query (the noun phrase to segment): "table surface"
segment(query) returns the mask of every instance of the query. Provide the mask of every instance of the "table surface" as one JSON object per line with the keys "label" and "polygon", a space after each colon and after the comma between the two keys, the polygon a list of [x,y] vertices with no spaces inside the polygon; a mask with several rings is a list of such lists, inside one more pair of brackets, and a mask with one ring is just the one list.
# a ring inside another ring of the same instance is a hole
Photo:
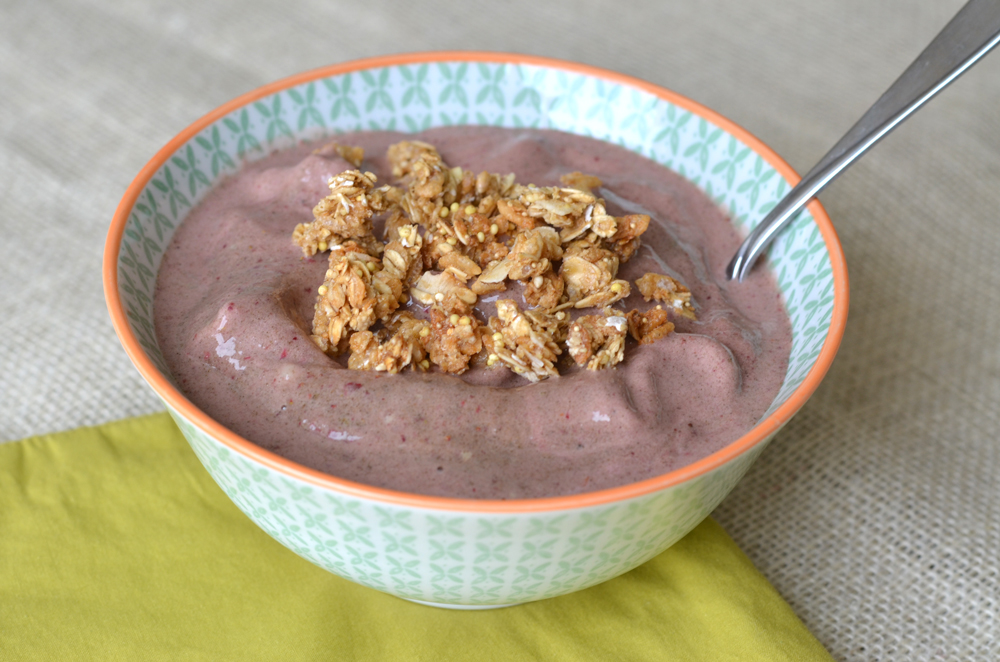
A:
{"label": "table surface", "polygon": [[[802,172],[810,167],[886,88],[963,3],[959,0],[793,0],[601,3],[320,2],[128,2],[7,0],[0,7],[0,334],[0,442],[155,411],[162,407],[131,366],[114,336],[103,302],[100,271],[104,235],[118,199],[143,164],[176,132],[211,109],[259,85],[299,71],[350,59],[394,52],[447,49],[507,50],[570,59],[635,75],[698,100],[752,131]],[[820,195],[843,241],[851,277],[851,314],[841,350],[825,382],[714,514],[835,658],[845,660],[1000,659],[1000,457],[997,438],[1000,400],[1000,270],[993,269],[1000,246],[1000,55],[992,54],[893,134]]]}

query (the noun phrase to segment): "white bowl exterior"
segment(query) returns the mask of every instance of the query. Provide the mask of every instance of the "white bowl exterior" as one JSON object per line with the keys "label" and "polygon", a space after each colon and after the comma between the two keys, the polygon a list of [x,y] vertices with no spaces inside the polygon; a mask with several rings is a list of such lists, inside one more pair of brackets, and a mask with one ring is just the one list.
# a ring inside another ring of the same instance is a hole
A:
{"label": "white bowl exterior", "polygon": [[[367,69],[299,84],[249,104],[208,125],[172,155],[150,180],[129,215],[118,259],[119,290],[132,330],[154,364],[170,379],[153,331],[152,297],[159,260],[176,227],[219,178],[234,173],[242,163],[295,143],[347,131],[374,129],[413,131],[454,124],[552,128],[615,142],[676,170],[698,186],[728,212],[735,225],[747,231],[778,201],[789,185],[757,152],[706,119],[641,89],[549,65],[448,61]],[[330,571],[374,588],[421,601],[470,605],[508,604],[554,596],[599,583],[641,564],[686,534],[722,500],[765,446],[767,440],[709,473],[657,492],[608,505],[543,513],[492,515],[403,507],[352,497],[287,476],[232,451],[171,409],[172,415],[215,480],[251,519],[288,548]],[[813,366],[830,329],[834,296],[830,256],[812,216],[805,211],[771,248],[769,255],[792,322],[793,340],[786,380],[765,418],[790,396]]]}

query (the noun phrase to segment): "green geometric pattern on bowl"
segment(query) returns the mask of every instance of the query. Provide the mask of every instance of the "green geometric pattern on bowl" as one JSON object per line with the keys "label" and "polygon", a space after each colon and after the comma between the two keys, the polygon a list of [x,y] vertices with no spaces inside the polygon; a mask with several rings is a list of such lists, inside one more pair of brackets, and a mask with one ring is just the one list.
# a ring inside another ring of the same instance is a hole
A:
{"label": "green geometric pattern on bowl", "polygon": [[225,447],[170,409],[175,421],[212,477],[242,511],[271,536],[302,557],[342,577],[407,599],[453,605],[506,605],[562,595],[606,581],[644,563],[680,539],[710,513],[743,476],[766,442],[715,470],[669,489],[609,505],[546,513],[488,514],[404,507],[351,497],[311,485],[253,462]]}
{"label": "green geometric pattern on bowl", "polygon": [[[152,297],[159,261],[177,226],[219,178],[237,171],[241,163],[297,143],[358,129],[416,131],[432,127],[465,124],[559,129],[616,143],[672,168],[700,187],[747,231],[788,191],[788,183],[751,148],[710,122],[643,90],[551,66],[475,63],[457,61],[374,68],[315,80],[289,88],[247,105],[212,123],[172,154],[141,193],[130,214],[118,256],[119,291],[133,331],[153,363],[170,379],[153,331]],[[188,439],[219,484],[254,521],[289,548],[338,574],[376,588],[425,601],[497,604],[554,595],[603,581],[657,554],[705,517],[766,444],[700,478],[656,494],[607,507],[565,512],[558,518],[453,514],[371,505],[282,477],[226,450],[174,414]],[[817,358],[832,320],[833,282],[829,254],[808,210],[770,248],[769,256],[791,319],[793,338],[788,370],[781,390],[765,418],[799,386]],[[413,546],[428,533],[431,547]],[[635,513],[655,513],[644,525]]]}

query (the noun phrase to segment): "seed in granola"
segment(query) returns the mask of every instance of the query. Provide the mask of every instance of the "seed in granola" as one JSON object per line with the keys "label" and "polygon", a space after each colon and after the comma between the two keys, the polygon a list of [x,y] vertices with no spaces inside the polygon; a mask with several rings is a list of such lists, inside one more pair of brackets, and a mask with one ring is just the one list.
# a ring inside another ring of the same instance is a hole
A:
{"label": "seed in granola", "polygon": [[471,324],[471,319],[467,316],[461,316],[458,321],[458,324],[461,325],[466,326]]}
{"label": "seed in granola", "polygon": [[448,216],[449,212],[450,211],[446,208],[441,208],[439,215],[443,218]]}
{"label": "seed in granola", "polygon": [[467,205],[464,209],[464,213],[466,216],[470,216],[475,213],[476,213],[476,209],[477,208],[472,205]]}
{"label": "seed in granola", "polygon": [[321,295],[325,295],[328,291],[328,287],[324,285],[320,285],[318,289],[318,293]]}
{"label": "seed in granola", "polygon": [[459,315],[455,314],[452,314],[449,319],[450,319],[451,324],[454,325],[458,323],[459,319]]}
{"label": "seed in granola", "polygon": [[485,241],[485,234],[482,232],[478,232],[476,235],[477,239],[481,242]]}
{"label": "seed in granola", "polygon": [[448,237],[446,241],[450,246],[456,246],[458,242],[457,238],[453,237]]}
{"label": "seed in granola", "polygon": [[490,227],[490,233],[493,235],[497,235],[499,231],[499,227],[496,223],[492,223]]}

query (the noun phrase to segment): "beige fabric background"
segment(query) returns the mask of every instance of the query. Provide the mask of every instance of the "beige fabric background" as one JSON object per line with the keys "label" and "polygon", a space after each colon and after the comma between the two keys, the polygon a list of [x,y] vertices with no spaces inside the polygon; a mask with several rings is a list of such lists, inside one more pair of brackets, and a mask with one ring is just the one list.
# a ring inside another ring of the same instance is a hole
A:
{"label": "beige fabric background", "polygon": [[[645,78],[699,100],[748,128],[803,172],[860,116],[962,4],[960,0],[745,0],[547,3],[536,0],[502,2],[269,2],[262,0],[203,2],[101,2],[97,0],[2,0],[0,15],[0,441],[154,411],[161,407],[122,353],[107,318],[101,291],[100,262],[106,228],[121,193],[148,158],[181,128],[228,99],[281,76],[347,59],[393,52],[450,48],[518,51],[577,60]],[[833,655],[840,660],[1000,660],[1000,323],[1000,111],[1000,55],[995,52],[884,142],[821,195],[844,243],[853,287],[850,319],[839,357],[817,394],[775,441],[715,515]]]}

